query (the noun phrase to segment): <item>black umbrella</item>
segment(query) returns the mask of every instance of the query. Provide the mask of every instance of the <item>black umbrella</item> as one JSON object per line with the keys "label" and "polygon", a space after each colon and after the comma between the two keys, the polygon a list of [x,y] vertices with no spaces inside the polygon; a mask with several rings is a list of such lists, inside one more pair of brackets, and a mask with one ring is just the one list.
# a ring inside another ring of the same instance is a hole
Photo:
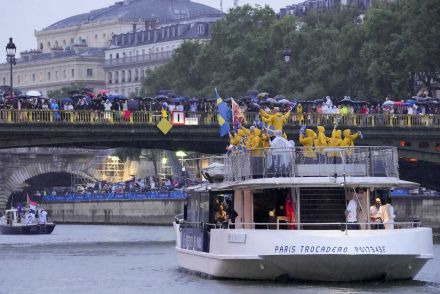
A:
{"label": "black umbrella", "polygon": [[139,104],[139,102],[133,99],[130,99],[127,103],[128,110],[131,111],[138,111],[140,107]]}
{"label": "black umbrella", "polygon": [[274,99],[279,100],[287,100],[285,96],[281,95],[275,95],[277,96],[273,97]]}
{"label": "black umbrella", "polygon": [[152,97],[143,97],[142,99],[146,101],[151,101],[155,99]]}
{"label": "black umbrella", "polygon": [[339,100],[339,104],[350,104],[354,103],[354,101],[347,97],[343,97],[345,98],[340,101]]}

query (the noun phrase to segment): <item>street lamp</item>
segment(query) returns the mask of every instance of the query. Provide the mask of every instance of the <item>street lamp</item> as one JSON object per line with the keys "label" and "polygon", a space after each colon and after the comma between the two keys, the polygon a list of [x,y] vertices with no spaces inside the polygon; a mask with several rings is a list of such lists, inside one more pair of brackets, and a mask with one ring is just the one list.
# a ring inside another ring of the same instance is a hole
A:
{"label": "street lamp", "polygon": [[283,52],[284,61],[287,63],[289,62],[292,54],[290,49],[288,48],[286,48]]}
{"label": "street lamp", "polygon": [[13,42],[13,38],[11,37],[9,38],[9,42],[6,46],[7,62],[10,63],[10,80],[11,92],[11,96],[14,96],[13,87],[13,75],[12,66],[16,64],[15,53],[16,55],[16,47],[14,43]]}

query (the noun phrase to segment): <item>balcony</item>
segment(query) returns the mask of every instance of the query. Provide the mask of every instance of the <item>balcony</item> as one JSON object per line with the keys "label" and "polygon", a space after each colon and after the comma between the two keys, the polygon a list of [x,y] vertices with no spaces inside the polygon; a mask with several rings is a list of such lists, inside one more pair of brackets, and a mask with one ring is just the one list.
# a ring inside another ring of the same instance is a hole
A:
{"label": "balcony", "polygon": [[114,59],[109,59],[105,60],[104,67],[107,68],[112,67],[132,65],[147,64],[152,64],[165,61],[170,59],[173,55],[175,51],[163,51],[165,52],[153,53],[149,54],[126,57]]}

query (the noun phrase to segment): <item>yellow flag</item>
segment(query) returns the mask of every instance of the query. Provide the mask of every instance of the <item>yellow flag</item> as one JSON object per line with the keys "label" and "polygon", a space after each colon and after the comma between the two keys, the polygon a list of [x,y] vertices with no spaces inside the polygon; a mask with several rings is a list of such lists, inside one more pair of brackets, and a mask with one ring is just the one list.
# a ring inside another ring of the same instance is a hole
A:
{"label": "yellow flag", "polygon": [[161,132],[165,135],[171,130],[172,126],[172,125],[166,118],[162,118],[162,119],[157,125],[157,126]]}

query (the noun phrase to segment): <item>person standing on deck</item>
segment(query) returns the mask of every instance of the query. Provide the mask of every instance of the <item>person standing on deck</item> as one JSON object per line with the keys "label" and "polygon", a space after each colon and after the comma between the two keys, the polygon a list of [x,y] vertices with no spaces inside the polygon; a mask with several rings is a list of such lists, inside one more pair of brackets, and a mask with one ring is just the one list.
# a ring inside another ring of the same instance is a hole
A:
{"label": "person standing on deck", "polygon": [[349,198],[350,200],[348,203],[345,213],[347,220],[348,226],[347,224],[347,229],[356,230],[360,229],[359,228],[359,226],[357,222],[357,204],[355,200],[354,199],[353,195],[350,194]]}

